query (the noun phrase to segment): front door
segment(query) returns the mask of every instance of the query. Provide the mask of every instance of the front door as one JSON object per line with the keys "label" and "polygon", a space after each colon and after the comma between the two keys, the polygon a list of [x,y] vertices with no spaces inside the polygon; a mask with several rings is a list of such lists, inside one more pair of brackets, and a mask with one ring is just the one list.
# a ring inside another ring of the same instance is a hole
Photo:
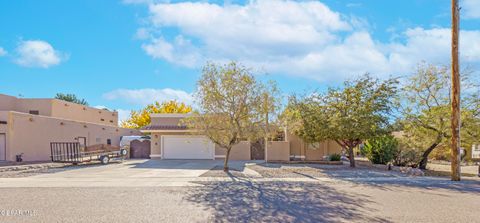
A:
{"label": "front door", "polygon": [[2,133],[0,135],[0,160],[6,160],[6,134]]}
{"label": "front door", "polygon": [[86,143],[87,141],[86,137],[84,137],[80,136],[75,139],[79,142],[81,151],[85,151],[86,145],[87,147]]}

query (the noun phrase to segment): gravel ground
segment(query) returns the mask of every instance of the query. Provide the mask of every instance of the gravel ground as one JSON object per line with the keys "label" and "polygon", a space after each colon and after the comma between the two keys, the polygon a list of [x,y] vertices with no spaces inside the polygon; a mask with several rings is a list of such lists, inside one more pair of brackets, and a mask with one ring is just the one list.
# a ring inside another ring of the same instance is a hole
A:
{"label": "gravel ground", "polygon": [[[432,163],[428,163],[427,165],[427,169],[429,170],[448,174],[451,173],[451,166],[448,164],[442,164]],[[475,165],[470,165],[468,166],[461,166],[461,173],[468,176],[477,176],[479,172],[478,173],[479,168],[478,165],[474,166]]]}
{"label": "gravel ground", "polygon": [[43,168],[26,170],[16,171],[8,171],[0,172],[0,178],[19,178],[33,176],[41,174],[46,174],[59,172],[64,171],[65,168]]}
{"label": "gravel ground", "polygon": [[310,177],[308,178],[317,177],[347,177],[351,178],[368,177],[393,177],[406,176],[398,172],[388,171],[384,171],[367,167],[356,167],[354,171],[346,165],[331,165],[309,164],[283,164],[270,163],[266,164],[260,164],[249,166],[247,167],[259,173],[264,177],[271,178],[295,178]]}
{"label": "gravel ground", "polygon": [[242,173],[242,171],[231,167],[227,173],[223,171],[223,166],[215,166],[215,167],[211,169],[205,173],[199,176],[202,177],[238,177],[243,178],[247,177],[246,175]]}
{"label": "gravel ground", "polygon": [[[0,171],[0,178],[20,178],[38,175],[41,174],[51,174],[60,172],[65,171],[79,169],[99,166],[103,165],[98,163],[87,163],[76,165],[66,164],[54,163],[56,164],[48,163],[46,164],[39,164],[24,166],[19,166],[3,167],[2,169],[10,168],[13,170],[4,170]],[[114,161],[108,165],[113,165],[120,164],[120,162]]]}

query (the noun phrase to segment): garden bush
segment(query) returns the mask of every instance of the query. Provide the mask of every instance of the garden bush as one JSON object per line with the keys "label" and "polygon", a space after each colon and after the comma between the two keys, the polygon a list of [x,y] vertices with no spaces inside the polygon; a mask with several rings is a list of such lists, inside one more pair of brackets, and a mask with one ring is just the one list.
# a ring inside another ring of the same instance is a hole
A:
{"label": "garden bush", "polygon": [[332,154],[329,156],[329,160],[332,161],[339,161],[341,160],[341,156],[342,155],[338,154],[334,153],[336,154]]}
{"label": "garden bush", "polygon": [[398,152],[398,141],[394,137],[390,135],[386,135],[368,140],[364,145],[361,151],[362,155],[368,158],[372,163],[377,164],[387,164],[395,159]]}

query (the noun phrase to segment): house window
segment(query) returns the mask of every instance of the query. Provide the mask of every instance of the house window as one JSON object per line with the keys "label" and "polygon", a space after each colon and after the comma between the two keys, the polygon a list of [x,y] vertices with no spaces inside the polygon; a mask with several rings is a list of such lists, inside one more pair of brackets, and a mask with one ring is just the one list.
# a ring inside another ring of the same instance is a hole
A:
{"label": "house window", "polygon": [[101,121],[105,121],[102,117]]}
{"label": "house window", "polygon": [[29,114],[35,115],[39,115],[39,111],[37,110],[31,110],[30,109]]}
{"label": "house window", "polygon": [[111,139],[107,139],[107,145],[111,145]]}
{"label": "house window", "polygon": [[110,120],[110,123],[113,123],[113,120]]}

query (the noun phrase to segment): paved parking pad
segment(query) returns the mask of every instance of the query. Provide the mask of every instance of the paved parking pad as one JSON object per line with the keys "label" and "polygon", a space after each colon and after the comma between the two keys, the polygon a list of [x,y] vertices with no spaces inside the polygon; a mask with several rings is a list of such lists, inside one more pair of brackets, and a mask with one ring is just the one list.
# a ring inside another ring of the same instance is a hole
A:
{"label": "paved parking pad", "polygon": [[[157,186],[195,186],[199,184],[191,183],[205,173],[217,166],[223,165],[223,161],[219,160],[129,160],[122,163],[112,163],[108,165],[82,165],[64,168],[60,170],[55,170],[50,173],[46,173],[22,178],[0,178],[0,187],[134,187]],[[233,161],[229,165],[239,170],[246,171],[249,175],[249,169],[244,168],[247,162]],[[202,180],[212,180],[207,177]]]}

